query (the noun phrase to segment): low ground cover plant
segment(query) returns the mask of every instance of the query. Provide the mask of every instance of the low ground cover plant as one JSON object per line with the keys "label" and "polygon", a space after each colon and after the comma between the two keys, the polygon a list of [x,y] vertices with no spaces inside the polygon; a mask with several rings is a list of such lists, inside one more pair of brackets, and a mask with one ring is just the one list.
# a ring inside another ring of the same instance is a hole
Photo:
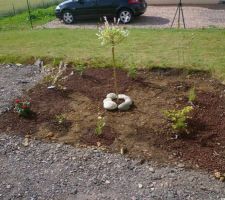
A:
{"label": "low ground cover plant", "polygon": [[20,116],[25,117],[25,118],[30,116],[31,112],[31,101],[29,100],[24,100],[16,99],[15,101],[15,105],[14,109],[16,113],[17,112]]}
{"label": "low ground cover plant", "polygon": [[187,120],[191,118],[190,113],[193,109],[193,107],[191,106],[187,106],[182,109],[178,110],[174,109],[175,110],[168,110],[164,112],[164,114],[167,118],[170,123],[173,130],[177,137],[183,134],[189,134]]}

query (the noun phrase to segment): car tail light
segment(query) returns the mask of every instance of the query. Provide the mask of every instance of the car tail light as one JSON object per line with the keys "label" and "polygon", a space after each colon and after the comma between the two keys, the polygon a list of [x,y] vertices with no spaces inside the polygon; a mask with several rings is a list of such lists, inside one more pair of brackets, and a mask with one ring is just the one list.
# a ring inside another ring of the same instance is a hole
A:
{"label": "car tail light", "polygon": [[135,4],[140,3],[140,0],[128,0],[128,3],[131,4]]}

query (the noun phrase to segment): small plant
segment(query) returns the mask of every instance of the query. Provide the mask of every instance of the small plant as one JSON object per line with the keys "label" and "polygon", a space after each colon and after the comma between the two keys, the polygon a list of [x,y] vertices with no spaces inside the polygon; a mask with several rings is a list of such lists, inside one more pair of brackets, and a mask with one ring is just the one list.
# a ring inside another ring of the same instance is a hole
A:
{"label": "small plant", "polygon": [[115,47],[119,44],[127,37],[128,37],[129,32],[123,28],[118,26],[119,20],[117,23],[110,25],[108,22],[106,17],[104,17],[105,22],[103,27],[100,27],[99,32],[100,33],[97,33],[98,38],[101,42],[101,45],[110,45],[111,47],[112,54],[113,68],[114,84],[114,88],[117,95],[118,95],[117,77],[116,72],[116,66],[115,51]]}
{"label": "small plant", "polygon": [[64,115],[60,114],[58,115],[56,115],[55,118],[57,122],[59,125],[64,123],[66,119]]}
{"label": "small plant", "polygon": [[188,95],[188,100],[192,105],[193,103],[196,99],[196,91],[195,87],[194,87],[190,89]]}
{"label": "small plant", "polygon": [[97,136],[101,136],[103,132],[103,127],[104,129],[106,122],[105,124],[105,120],[104,117],[98,116],[97,125],[96,123],[95,133]]}
{"label": "small plant", "polygon": [[79,76],[83,76],[84,70],[85,72],[86,66],[83,64],[78,64],[75,66],[75,70],[81,75]]}
{"label": "small plant", "polygon": [[165,115],[172,124],[172,129],[177,133],[175,134],[180,134],[184,133],[188,134],[187,125],[187,119],[190,119],[191,117],[189,115],[193,108],[192,106],[187,106],[180,110],[169,110],[164,112]]}
{"label": "small plant", "polygon": [[136,67],[132,66],[134,67],[129,67],[128,71],[128,75],[130,78],[135,79],[137,76],[137,71]]}
{"label": "small plant", "polygon": [[62,79],[63,74],[66,70],[67,69],[67,65],[62,62],[59,63],[61,64],[59,64],[57,69],[55,73],[53,73],[52,87],[53,86],[61,87],[60,82]]}
{"label": "small plant", "polygon": [[51,71],[51,75],[46,78],[45,80],[51,82],[51,86],[48,87],[49,89],[56,88],[56,87],[60,89],[67,89],[61,85],[62,81],[67,79],[69,76],[73,75],[73,71],[68,75],[64,75],[66,72],[68,68],[67,69],[67,64],[63,64],[65,63],[61,61],[59,65]]}
{"label": "small plant", "polygon": [[31,113],[31,101],[16,99],[15,102],[15,108],[14,106],[15,112],[17,112],[20,116],[25,117],[29,117]]}

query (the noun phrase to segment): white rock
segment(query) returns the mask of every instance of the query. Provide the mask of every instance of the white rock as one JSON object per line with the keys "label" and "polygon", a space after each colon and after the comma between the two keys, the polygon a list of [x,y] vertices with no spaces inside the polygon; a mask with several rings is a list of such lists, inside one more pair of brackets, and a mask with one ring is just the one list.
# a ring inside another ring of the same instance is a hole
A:
{"label": "white rock", "polygon": [[110,93],[108,94],[107,94],[106,98],[109,98],[113,100],[113,99],[117,99],[117,95],[114,93]]}
{"label": "white rock", "polygon": [[118,97],[120,99],[124,99],[125,100],[128,96],[124,94],[119,94]]}
{"label": "white rock", "polygon": [[106,98],[103,100],[103,104],[104,103],[108,101],[112,101],[112,99],[110,98]]}
{"label": "white rock", "polygon": [[110,110],[115,110],[117,108],[117,104],[111,100],[112,101],[104,101],[103,106],[105,109]]}
{"label": "white rock", "polygon": [[140,189],[143,188],[143,185],[139,183],[138,186]]}
{"label": "white rock", "polygon": [[118,97],[120,99],[124,99],[124,102],[119,105],[118,108],[120,110],[124,111],[129,110],[129,109],[133,102],[132,101],[130,97],[126,95],[122,94],[119,94]]}

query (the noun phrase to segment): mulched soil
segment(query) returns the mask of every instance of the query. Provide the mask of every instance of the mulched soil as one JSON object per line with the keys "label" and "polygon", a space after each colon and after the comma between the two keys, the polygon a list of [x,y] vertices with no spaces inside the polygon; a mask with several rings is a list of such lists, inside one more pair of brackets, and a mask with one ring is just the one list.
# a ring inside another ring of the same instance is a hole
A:
{"label": "mulched soil", "polygon": [[[221,171],[225,171],[225,87],[215,80],[211,78],[209,74],[202,72],[190,72],[173,69],[163,69],[139,70],[136,79],[129,78],[124,70],[117,70],[118,78],[119,92],[128,95],[133,99],[134,103],[133,107],[127,112],[111,112],[105,111],[102,107],[102,101],[105,97],[107,93],[113,92],[113,86],[112,69],[87,69],[82,77],[76,73],[63,83],[67,90],[47,89],[48,83],[43,83],[38,85],[26,94],[32,99],[32,110],[35,114],[28,120],[18,116],[13,110],[0,115],[0,128],[1,132],[13,132],[38,138],[42,138],[74,145],[85,145],[106,146],[107,149],[113,152],[119,152],[121,148],[125,148],[131,157],[136,157],[156,160],[160,163],[165,163],[184,162],[187,166],[200,168],[212,171],[216,169]],[[196,87],[197,98],[194,104],[194,110],[192,114],[192,118],[188,122],[190,134],[185,137],[174,139],[172,130],[163,114],[164,110],[180,108],[189,105],[187,97],[189,88]],[[95,135],[95,129],[98,115],[105,116],[106,126],[103,130],[103,134],[99,137]],[[63,115],[66,120],[61,124],[57,124],[56,115]]]}

